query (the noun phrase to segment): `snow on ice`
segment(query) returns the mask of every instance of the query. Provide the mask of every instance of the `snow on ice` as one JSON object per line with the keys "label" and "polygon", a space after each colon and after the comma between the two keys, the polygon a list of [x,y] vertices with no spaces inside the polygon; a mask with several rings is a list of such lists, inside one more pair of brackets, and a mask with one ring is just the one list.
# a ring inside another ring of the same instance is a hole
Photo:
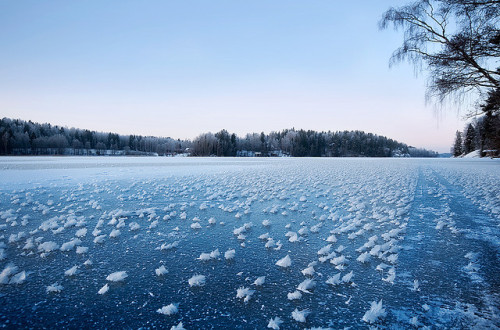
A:
{"label": "snow on ice", "polygon": [[266,159],[82,157],[2,157],[0,163],[0,297],[6,303],[0,304],[0,326],[16,328],[190,328],[216,328],[222,324],[227,328],[359,328],[369,326],[388,328],[428,327],[433,328],[493,328],[499,325],[500,220],[500,164],[497,160],[474,159]]}

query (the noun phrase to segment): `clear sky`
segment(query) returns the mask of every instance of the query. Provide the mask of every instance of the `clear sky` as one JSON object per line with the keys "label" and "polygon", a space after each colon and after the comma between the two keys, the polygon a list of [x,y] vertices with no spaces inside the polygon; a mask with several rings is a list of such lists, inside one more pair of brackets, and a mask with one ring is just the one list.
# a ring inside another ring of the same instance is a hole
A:
{"label": "clear sky", "polygon": [[78,1],[2,0],[0,4],[0,116],[108,132],[162,136],[191,139],[203,132],[215,132],[224,128],[241,136],[249,132],[268,132],[292,127],[317,130],[361,130],[386,136],[414,146],[448,153],[456,130],[465,126],[461,115],[451,106],[442,112],[425,103],[425,74],[415,77],[412,65],[404,64],[389,69],[388,62],[391,54],[402,41],[402,34],[391,30],[379,31],[377,23],[385,9],[404,3],[396,0],[334,1],[328,0],[286,1],[192,0],[163,1],[93,0]]}

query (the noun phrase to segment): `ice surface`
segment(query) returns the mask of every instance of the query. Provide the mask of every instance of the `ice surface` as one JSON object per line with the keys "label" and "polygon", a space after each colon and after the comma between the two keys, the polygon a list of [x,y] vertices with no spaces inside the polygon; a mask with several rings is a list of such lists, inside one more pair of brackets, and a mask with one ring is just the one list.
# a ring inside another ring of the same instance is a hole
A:
{"label": "ice surface", "polygon": [[0,302],[0,326],[11,328],[218,328],[344,328],[362,328],[368,325],[383,328],[495,328],[499,325],[500,290],[500,162],[494,160],[468,159],[273,159],[58,157],[2,157],[0,161]]}

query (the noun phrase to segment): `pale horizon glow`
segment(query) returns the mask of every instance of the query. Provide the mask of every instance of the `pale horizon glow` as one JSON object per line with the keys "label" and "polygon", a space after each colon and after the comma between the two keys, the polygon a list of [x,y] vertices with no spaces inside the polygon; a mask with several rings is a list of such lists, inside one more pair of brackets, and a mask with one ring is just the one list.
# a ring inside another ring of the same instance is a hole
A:
{"label": "pale horizon glow", "polygon": [[440,152],[449,152],[456,130],[463,130],[463,115],[452,109],[436,112],[434,105],[425,105],[425,72],[416,78],[410,65],[404,63],[389,69],[388,64],[390,55],[402,41],[402,34],[391,30],[378,31],[377,23],[385,9],[401,4],[395,1],[340,3],[317,1],[294,3],[285,1],[238,3],[231,1],[150,1],[146,3],[134,1],[90,1],[81,2],[24,0],[0,2],[0,40],[3,50],[0,54],[0,116],[98,131],[191,139],[202,133],[225,129],[242,137],[247,133],[278,131],[291,128],[321,131],[358,130],[386,136],[415,147],[431,149]]}

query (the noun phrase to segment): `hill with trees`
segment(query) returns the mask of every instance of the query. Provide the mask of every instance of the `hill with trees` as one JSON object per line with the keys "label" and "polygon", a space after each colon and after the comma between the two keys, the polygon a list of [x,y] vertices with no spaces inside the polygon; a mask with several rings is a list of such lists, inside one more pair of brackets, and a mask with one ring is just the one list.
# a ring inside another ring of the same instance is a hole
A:
{"label": "hill with trees", "polygon": [[323,132],[288,129],[280,132],[272,132],[268,134],[260,133],[251,133],[242,138],[223,130],[215,134],[209,133],[200,134],[193,142],[192,151],[194,155],[203,156],[251,156],[255,155],[268,156],[319,157],[436,157],[437,153],[423,149],[418,149],[385,137],[359,131]]}
{"label": "hill with trees", "polygon": [[203,133],[192,141],[160,137],[133,135],[123,135],[91,131],[86,129],[70,128],[47,124],[42,124],[16,119],[2,118],[0,122],[0,155],[157,155],[166,156],[182,154],[196,156],[282,156],[305,157],[438,157],[436,152],[415,148],[389,138],[359,131],[323,132],[288,129],[279,132],[263,133],[249,133],[243,138],[225,130],[215,133]]}
{"label": "hill with trees", "polygon": [[46,123],[42,124],[16,119],[2,118],[0,122],[0,154],[5,155],[128,155],[150,155],[154,154],[165,155],[182,153],[192,144],[188,141],[176,140],[168,137],[164,138],[135,135],[121,135],[114,133],[103,133],[85,129],[69,128],[53,125]]}

